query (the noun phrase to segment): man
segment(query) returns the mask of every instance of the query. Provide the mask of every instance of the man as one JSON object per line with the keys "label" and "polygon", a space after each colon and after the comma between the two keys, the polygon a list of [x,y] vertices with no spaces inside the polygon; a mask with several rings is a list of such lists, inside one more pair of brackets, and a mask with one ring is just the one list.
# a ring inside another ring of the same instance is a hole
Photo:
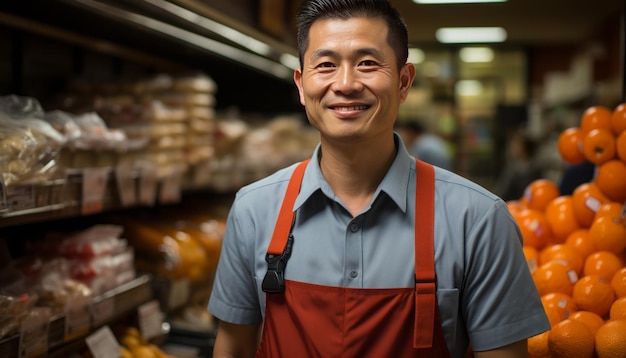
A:
{"label": "man", "polygon": [[441,168],[449,170],[453,170],[453,158],[447,144],[443,138],[433,133],[426,131],[423,124],[418,121],[411,120],[400,124],[398,127],[399,133],[406,144],[409,153],[418,159]]}
{"label": "man", "polygon": [[522,252],[521,236],[503,201],[480,187],[452,173],[414,160],[393,130],[399,106],[405,100],[414,80],[415,68],[407,62],[407,30],[399,14],[384,0],[314,0],[305,2],[298,17],[298,44],[301,67],[294,72],[294,79],[311,125],[320,131],[321,141],[309,162],[289,167],[239,190],[231,209],[209,309],[220,320],[213,357],[292,357],[463,357],[470,343],[477,357],[525,357],[527,352],[526,339],[550,328]]}

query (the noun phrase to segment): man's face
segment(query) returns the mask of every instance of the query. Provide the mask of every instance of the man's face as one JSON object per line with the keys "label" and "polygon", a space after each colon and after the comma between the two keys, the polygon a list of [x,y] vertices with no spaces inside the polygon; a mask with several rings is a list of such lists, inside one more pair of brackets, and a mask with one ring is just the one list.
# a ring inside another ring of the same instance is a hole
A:
{"label": "man's face", "polygon": [[324,139],[345,142],[355,142],[378,136],[386,136],[392,132],[399,106],[406,98],[415,74],[413,65],[405,64],[399,71],[394,50],[387,41],[388,31],[386,23],[380,19],[371,19],[358,17],[349,19],[325,19],[314,22],[309,31],[309,45],[303,56],[303,68],[295,71],[294,79],[299,91],[300,101],[305,107],[308,118],[312,125],[319,130]]}

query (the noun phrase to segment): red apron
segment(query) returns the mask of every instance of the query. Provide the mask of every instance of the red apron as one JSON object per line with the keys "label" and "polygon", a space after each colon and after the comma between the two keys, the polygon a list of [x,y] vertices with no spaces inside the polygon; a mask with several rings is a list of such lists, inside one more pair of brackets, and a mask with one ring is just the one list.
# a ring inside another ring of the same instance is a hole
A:
{"label": "red apron", "polygon": [[[283,293],[266,293],[266,312],[261,343],[255,357],[450,357],[441,326],[436,298],[433,231],[434,211],[434,168],[430,165],[417,160],[417,174],[416,198],[425,205],[415,217],[415,288],[363,289],[324,286],[293,281],[284,281]],[[291,178],[268,250],[268,256],[277,257],[292,249],[288,240],[294,218],[293,205],[298,194],[307,161],[298,166]],[[286,262],[278,266],[281,272]]]}

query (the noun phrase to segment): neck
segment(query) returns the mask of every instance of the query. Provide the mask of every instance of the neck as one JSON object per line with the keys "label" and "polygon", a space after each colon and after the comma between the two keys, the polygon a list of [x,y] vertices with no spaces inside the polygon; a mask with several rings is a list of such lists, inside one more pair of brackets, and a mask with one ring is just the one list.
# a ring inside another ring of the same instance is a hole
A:
{"label": "neck", "polygon": [[354,217],[369,205],[375,191],[393,162],[396,154],[396,148],[393,135],[385,139],[355,145],[354,143],[347,144],[343,143],[339,144],[322,140],[322,156],[320,160],[320,168],[325,178],[335,193],[348,208]]}

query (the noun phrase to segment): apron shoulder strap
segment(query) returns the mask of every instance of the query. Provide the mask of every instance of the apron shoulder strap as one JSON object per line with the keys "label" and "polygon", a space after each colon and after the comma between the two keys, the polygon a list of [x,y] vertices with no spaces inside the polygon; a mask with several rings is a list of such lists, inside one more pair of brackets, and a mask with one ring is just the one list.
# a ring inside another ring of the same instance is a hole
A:
{"label": "apron shoulder strap", "polygon": [[414,348],[430,348],[433,343],[436,305],[436,293],[434,255],[434,166],[416,159],[416,187],[415,210],[415,278],[416,282],[415,307]]}
{"label": "apron shoulder strap", "polygon": [[268,253],[278,255],[283,253],[287,244],[287,240],[293,224],[294,216],[293,207],[297,198],[303,178],[306,167],[309,160],[301,161],[292,174],[280,210],[270,244],[268,248]]}
{"label": "apron shoulder strap", "polygon": [[295,216],[293,209],[296,199],[299,193],[305,170],[309,159],[298,164],[291,176],[276,222],[274,230],[265,258],[268,265],[268,269],[262,283],[262,290],[267,293],[283,293],[285,288],[284,271],[291,254],[291,246],[293,242],[293,237],[291,231]]}

